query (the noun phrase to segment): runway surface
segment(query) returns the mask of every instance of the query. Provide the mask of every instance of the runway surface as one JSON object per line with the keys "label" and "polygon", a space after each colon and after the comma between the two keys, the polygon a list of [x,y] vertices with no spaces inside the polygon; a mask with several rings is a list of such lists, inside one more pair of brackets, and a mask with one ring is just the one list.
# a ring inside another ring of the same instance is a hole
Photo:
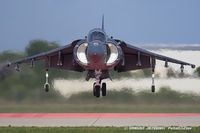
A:
{"label": "runway surface", "polygon": [[200,113],[0,113],[0,126],[10,126],[8,125],[15,126],[43,126],[41,127],[50,126],[200,126]]}

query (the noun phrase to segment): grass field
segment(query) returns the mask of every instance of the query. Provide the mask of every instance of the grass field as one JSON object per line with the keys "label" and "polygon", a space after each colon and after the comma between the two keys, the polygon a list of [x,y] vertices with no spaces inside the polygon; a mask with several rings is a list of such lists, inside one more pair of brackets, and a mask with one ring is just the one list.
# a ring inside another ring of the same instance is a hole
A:
{"label": "grass field", "polygon": [[171,130],[167,128],[166,128],[163,130],[127,130],[126,128],[122,127],[117,128],[115,127],[104,127],[106,128],[100,127],[79,127],[75,128],[71,127],[0,127],[0,132],[3,133],[160,133],[158,132],[167,133],[175,133],[173,132],[180,133],[199,133],[200,131],[200,127],[194,127],[190,130]]}
{"label": "grass field", "polygon": [[[61,97],[60,95],[60,99],[55,99],[51,98],[49,99],[44,97],[44,99],[27,99],[20,102],[18,101],[6,99],[2,100],[0,98],[0,113],[54,113],[77,112],[117,112],[132,112],[155,113],[200,113],[200,96],[196,94],[184,93],[177,92],[168,88],[163,88],[156,93],[152,93],[148,91],[142,91],[137,93],[129,89],[125,89],[122,91],[109,91],[108,96],[100,98],[96,98],[89,92],[84,92],[72,95],[69,99]],[[51,93],[45,93],[45,96],[51,96]]]}
{"label": "grass field", "polygon": [[79,104],[75,103],[73,104],[65,103],[67,104],[61,103],[55,103],[49,104],[51,103],[31,104],[24,104],[20,103],[16,104],[12,103],[13,104],[0,104],[0,113],[56,113],[75,112],[117,112],[134,112],[153,113],[200,113],[200,105],[190,104],[124,104],[120,103],[120,104],[99,103],[93,104]]}

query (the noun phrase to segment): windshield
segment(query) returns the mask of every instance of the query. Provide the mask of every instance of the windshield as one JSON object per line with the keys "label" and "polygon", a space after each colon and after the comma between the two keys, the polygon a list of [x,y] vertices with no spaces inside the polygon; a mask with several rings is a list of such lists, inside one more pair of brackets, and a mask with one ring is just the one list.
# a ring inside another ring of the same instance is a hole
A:
{"label": "windshield", "polygon": [[91,42],[97,40],[103,42],[107,41],[106,40],[105,34],[102,32],[98,31],[94,31],[90,33],[88,37],[88,41]]}

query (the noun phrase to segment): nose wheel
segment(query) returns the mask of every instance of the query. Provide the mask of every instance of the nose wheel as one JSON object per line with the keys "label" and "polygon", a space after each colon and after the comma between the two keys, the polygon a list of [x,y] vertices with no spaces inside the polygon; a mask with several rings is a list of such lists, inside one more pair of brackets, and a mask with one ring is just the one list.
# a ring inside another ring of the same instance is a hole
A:
{"label": "nose wheel", "polygon": [[102,85],[99,85],[95,83],[93,85],[93,95],[97,97],[97,98],[100,97],[102,91],[102,96],[106,96],[106,83],[102,83]]}

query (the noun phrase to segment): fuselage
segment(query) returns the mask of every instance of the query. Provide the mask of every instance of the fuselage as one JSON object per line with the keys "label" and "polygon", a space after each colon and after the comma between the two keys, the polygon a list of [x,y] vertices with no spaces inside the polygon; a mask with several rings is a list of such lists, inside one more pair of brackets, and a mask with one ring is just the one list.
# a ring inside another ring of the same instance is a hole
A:
{"label": "fuselage", "polygon": [[105,32],[101,29],[96,28],[96,29],[91,30],[88,34],[87,38],[86,39],[79,42],[77,44],[74,50],[74,53],[75,59],[79,65],[80,65],[86,69],[89,70],[104,70],[111,69],[118,64],[121,58],[122,51],[120,47],[118,46],[117,42],[107,36]]}

